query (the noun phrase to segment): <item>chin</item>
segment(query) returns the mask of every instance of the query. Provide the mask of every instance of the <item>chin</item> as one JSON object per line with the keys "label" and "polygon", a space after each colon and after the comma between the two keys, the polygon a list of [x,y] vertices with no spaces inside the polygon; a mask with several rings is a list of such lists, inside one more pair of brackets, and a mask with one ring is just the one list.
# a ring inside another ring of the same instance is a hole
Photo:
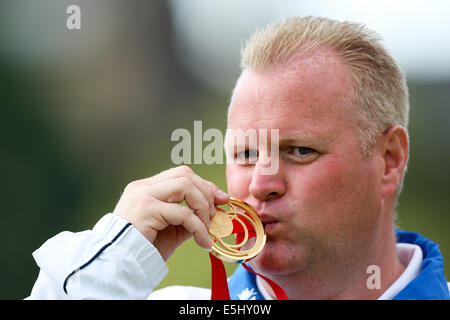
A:
{"label": "chin", "polygon": [[280,243],[268,241],[266,245],[261,253],[251,261],[251,266],[258,272],[263,274],[284,275],[299,271],[306,266],[306,257],[302,248],[295,250],[293,250],[292,246],[287,246]]}

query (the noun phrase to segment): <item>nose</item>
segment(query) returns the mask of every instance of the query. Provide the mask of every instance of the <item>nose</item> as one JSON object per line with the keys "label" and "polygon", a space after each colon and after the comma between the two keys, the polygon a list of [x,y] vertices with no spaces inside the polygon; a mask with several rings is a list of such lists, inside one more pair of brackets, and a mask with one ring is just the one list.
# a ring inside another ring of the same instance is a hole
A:
{"label": "nose", "polygon": [[255,165],[252,174],[251,182],[249,186],[249,194],[253,197],[261,201],[266,201],[275,199],[280,197],[286,193],[287,186],[284,178],[280,169],[276,173],[268,175],[266,174],[262,174],[262,166],[258,161]]}

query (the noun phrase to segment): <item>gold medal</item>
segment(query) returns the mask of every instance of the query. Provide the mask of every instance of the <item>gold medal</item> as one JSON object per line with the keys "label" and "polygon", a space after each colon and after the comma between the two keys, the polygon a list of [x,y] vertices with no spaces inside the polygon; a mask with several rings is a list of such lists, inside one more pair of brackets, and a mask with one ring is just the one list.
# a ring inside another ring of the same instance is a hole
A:
{"label": "gold medal", "polygon": [[[262,223],[259,218],[254,209],[244,201],[231,197],[229,202],[217,209],[214,217],[211,221],[211,226],[208,232],[215,240],[210,252],[222,260],[229,262],[241,263],[254,257],[263,249],[266,241],[266,237]],[[250,248],[243,248],[246,244],[250,245],[249,239],[255,237],[255,241]],[[231,240],[228,238],[235,232],[237,237],[232,236]],[[230,244],[231,241],[239,242],[240,243]],[[236,225],[238,230],[234,230]],[[223,207],[229,207],[225,210]]]}

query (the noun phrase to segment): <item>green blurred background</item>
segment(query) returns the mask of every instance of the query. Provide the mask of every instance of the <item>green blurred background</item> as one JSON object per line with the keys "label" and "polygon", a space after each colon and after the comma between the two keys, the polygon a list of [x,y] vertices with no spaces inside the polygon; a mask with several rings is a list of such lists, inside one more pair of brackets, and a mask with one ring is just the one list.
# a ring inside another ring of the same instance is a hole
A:
{"label": "green blurred background", "polygon": [[[322,12],[306,1],[302,5],[288,1],[284,7],[277,1],[266,1],[265,7],[254,1],[233,2],[225,1],[110,1],[2,0],[0,4],[0,87],[1,178],[0,267],[0,299],[20,299],[28,296],[39,271],[31,255],[48,238],[64,230],[79,231],[91,228],[101,216],[112,211],[125,185],[133,180],[151,176],[172,166],[170,151],[176,143],[170,141],[172,130],[186,128],[192,132],[194,120],[203,120],[203,129],[217,128],[225,132],[225,119],[229,93],[238,74],[239,48],[254,28],[290,15],[303,15]],[[426,57],[422,62],[398,59],[408,74],[411,99],[411,118],[410,122],[411,154],[407,176],[399,207],[399,226],[403,229],[414,230],[439,243],[446,262],[446,277],[450,279],[449,165],[450,161],[450,67],[440,63],[435,77]],[[168,260],[170,271],[159,287],[175,284],[210,287],[209,255],[189,240]],[[191,165],[195,172],[226,190],[224,165]],[[81,7],[81,30],[67,30],[66,25],[66,7],[75,3]],[[429,51],[428,47],[414,47],[405,42],[400,44],[407,52],[393,50],[400,57],[411,57],[408,53]],[[364,16],[348,8],[355,20],[364,22]],[[383,27],[384,35],[391,43],[395,42],[389,30]],[[444,8],[437,7],[434,14],[440,16]],[[412,14],[403,18],[414,21],[417,17]],[[227,269],[230,274],[235,266],[227,263]],[[346,8],[340,8],[337,17],[345,13]],[[323,13],[334,18],[333,11]],[[384,9],[387,20],[390,10]]]}

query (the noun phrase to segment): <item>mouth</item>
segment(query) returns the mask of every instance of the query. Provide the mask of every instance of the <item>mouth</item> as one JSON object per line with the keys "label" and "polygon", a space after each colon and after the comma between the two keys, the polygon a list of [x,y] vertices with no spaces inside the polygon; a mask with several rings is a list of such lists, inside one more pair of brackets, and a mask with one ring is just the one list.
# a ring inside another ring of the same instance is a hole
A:
{"label": "mouth", "polygon": [[267,214],[261,214],[260,217],[262,223],[265,231],[265,233],[269,233],[279,222],[279,220]]}

